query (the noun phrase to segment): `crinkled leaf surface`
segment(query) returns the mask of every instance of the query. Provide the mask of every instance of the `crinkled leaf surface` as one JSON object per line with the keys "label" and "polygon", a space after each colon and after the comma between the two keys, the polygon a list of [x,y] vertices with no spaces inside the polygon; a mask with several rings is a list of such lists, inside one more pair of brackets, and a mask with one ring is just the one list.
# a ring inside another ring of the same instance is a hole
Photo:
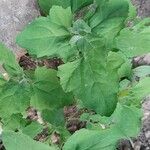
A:
{"label": "crinkled leaf surface", "polygon": [[64,7],[62,8],[66,8],[70,6],[70,0],[62,0],[64,1],[60,0],[38,0],[39,5],[42,12],[46,15],[50,14],[49,13],[50,8],[54,5],[58,5]]}
{"label": "crinkled leaf surface", "polygon": [[130,19],[134,19],[137,15],[136,7],[134,6],[131,0],[125,0],[127,1],[129,5],[128,17],[129,21]]}
{"label": "crinkled leaf surface", "polygon": [[10,130],[14,131],[18,130],[18,131],[23,129],[27,124],[27,120],[25,118],[24,119],[22,114],[21,114],[14,114],[12,115],[8,118],[5,120],[3,120],[3,126],[4,130]]}
{"label": "crinkled leaf surface", "polygon": [[147,77],[141,80],[140,81],[138,84],[132,87],[131,94],[132,94],[138,98],[140,99],[144,98],[144,97],[149,95],[150,93],[150,77]]}
{"label": "crinkled leaf surface", "polygon": [[[138,21],[133,24],[135,24],[132,28],[135,30],[139,31],[145,28],[145,27],[149,27],[150,25],[149,26],[150,20],[149,16],[148,18],[140,19],[136,20]],[[150,29],[148,28],[147,28],[148,30]]]}
{"label": "crinkled leaf surface", "polygon": [[54,5],[63,6],[61,7],[66,8],[70,6],[71,6],[73,12],[77,12],[76,11],[81,9],[81,8],[86,6],[94,2],[92,1],[94,0],[62,0],[64,1],[60,0],[38,0],[38,1],[40,8],[44,15],[48,15],[49,13],[50,8]]}
{"label": "crinkled leaf surface", "polygon": [[142,114],[142,110],[137,108],[133,106],[129,106],[131,107],[124,105],[122,105],[118,103],[116,110],[114,112],[110,118],[110,120],[113,126],[114,123],[116,125],[114,126],[118,129],[117,130],[121,132],[122,136],[125,136],[127,138],[132,137],[136,137],[139,133],[141,126],[141,120]]}
{"label": "crinkled leaf surface", "polygon": [[116,37],[119,32],[124,26],[124,18],[123,20],[120,16],[119,18],[114,18],[107,20],[103,22],[92,30],[92,32],[93,32],[106,39],[106,45],[108,48],[112,48],[114,38]]}
{"label": "crinkled leaf surface", "polygon": [[28,136],[22,133],[17,133],[9,131],[5,131],[4,133],[3,131],[2,137],[3,143],[6,149],[9,150],[56,150],[58,149],[49,146],[45,144],[38,142],[37,142],[33,140]]}
{"label": "crinkled leaf surface", "polygon": [[71,0],[72,11],[74,12],[88,5],[93,3],[93,0]]}
{"label": "crinkled leaf surface", "polygon": [[131,81],[127,79],[123,79],[125,80],[120,81],[119,85],[120,85],[119,89],[120,91],[128,88],[129,87],[130,89]]}
{"label": "crinkled leaf surface", "polygon": [[48,69],[44,67],[40,67],[42,68],[37,68],[35,72],[34,82],[33,86],[34,92],[35,93],[33,97],[32,96],[31,105],[32,105],[38,109],[41,110],[53,108],[60,108],[66,105],[72,104],[73,98],[72,94],[68,93],[68,94],[65,93],[60,85],[59,80],[56,75],[57,75],[57,71],[52,69]]}
{"label": "crinkled leaf surface", "polygon": [[121,0],[123,1],[117,0],[100,0],[102,1],[97,0],[96,2],[98,7],[96,12],[91,18],[89,22],[93,32],[106,39],[106,46],[111,49],[113,45],[113,41],[114,39],[118,34],[125,26],[125,21],[128,19],[126,18],[131,19],[135,18],[136,14],[136,10],[130,0]]}
{"label": "crinkled leaf surface", "polygon": [[121,139],[128,139],[129,137],[133,137],[137,136],[140,130],[141,123],[140,122],[141,115],[141,111],[138,109],[134,107],[123,106],[119,104],[118,104],[116,109],[112,116],[109,118],[111,123],[110,127],[107,128],[102,130],[91,130],[83,129],[79,131],[78,131],[68,139],[63,148],[63,150],[71,150],[69,149],[76,150],[96,150],[100,149],[105,150],[114,150],[118,140]]}
{"label": "crinkled leaf surface", "polygon": [[14,76],[18,75],[21,75],[23,72],[21,68],[17,62],[14,54],[2,44],[0,42],[0,64],[3,65],[3,66],[7,73],[9,73],[9,75],[16,75]]}
{"label": "crinkled leaf surface", "polygon": [[120,54],[120,57],[124,59],[124,64],[120,67],[118,71],[119,77],[121,79],[127,77],[129,79],[131,79],[133,73],[132,68],[132,60],[127,58],[126,55],[125,55],[119,51],[117,52],[119,56]]}
{"label": "crinkled leaf surface", "polygon": [[118,71],[118,72],[120,79],[126,77],[130,79],[132,75],[132,64],[130,60],[127,60],[121,67]]}
{"label": "crinkled leaf surface", "polygon": [[126,28],[121,31],[119,36],[116,38],[115,43],[115,48],[119,49],[120,50],[128,57],[134,57],[136,56],[145,54],[150,52],[150,34],[150,20],[146,19],[135,26],[131,28]]}
{"label": "crinkled leaf surface", "polygon": [[5,118],[9,117],[13,114],[20,113],[26,112],[25,111],[30,105],[30,101],[31,93],[30,86],[28,84],[22,83],[18,84],[20,83],[11,82],[6,83],[2,88],[0,95],[0,117]]}
{"label": "crinkled leaf surface", "polygon": [[72,18],[72,14],[71,13],[70,8],[64,9],[62,7],[58,6],[53,6],[50,12],[50,16],[46,17],[41,17],[37,19],[30,24],[25,28],[23,32],[21,32],[17,38],[17,43],[22,47],[26,49],[27,49],[28,53],[32,55],[36,55],[38,57],[50,56],[52,57],[56,56],[58,57],[62,57],[62,55],[66,57],[72,53],[72,51],[71,47],[68,42],[68,38],[70,37],[70,34],[68,30],[66,29],[69,27],[71,27]]}
{"label": "crinkled leaf surface", "polygon": [[116,142],[119,140],[120,136],[121,135],[117,136],[119,135],[116,136],[116,131],[114,130],[107,130],[103,132],[91,130],[83,129],[81,129],[71,136],[65,144],[63,148],[63,150],[95,150],[101,149],[106,150],[114,150]]}
{"label": "crinkled leaf surface", "polygon": [[97,11],[90,20],[89,23],[92,29],[92,31],[100,36],[104,37],[106,40],[106,44],[108,48],[111,48],[113,43],[114,37],[116,37],[120,30],[125,26],[124,22],[126,19],[128,15],[129,4],[128,3],[126,0],[121,0],[123,1],[117,0],[107,0],[109,1],[104,0],[102,1],[97,1],[97,5],[98,5]]}
{"label": "crinkled leaf surface", "polygon": [[[123,62],[123,60],[115,53],[110,53],[108,57],[107,56],[107,52],[102,42],[98,39],[94,39],[94,40],[87,44],[85,40],[85,44],[86,46],[83,46],[83,57],[72,62],[69,62],[59,67],[58,75],[60,78],[61,84],[64,90],[67,92],[73,91],[76,96],[83,101],[84,105],[89,108],[94,110],[102,115],[110,115],[114,110],[116,106],[117,102],[117,95],[119,83],[117,72],[118,68],[120,67]],[[102,107],[97,107],[97,106],[101,106]]]}
{"label": "crinkled leaf surface", "polygon": [[138,107],[141,107],[141,101],[142,101],[144,97],[148,96],[150,93],[150,77],[147,77],[142,79],[138,82],[140,83],[136,83],[132,86],[133,87],[129,86],[126,88],[121,90],[119,94],[119,101],[124,104],[129,105],[134,105]]}
{"label": "crinkled leaf surface", "polygon": [[146,65],[148,66],[145,65],[144,66],[140,66],[134,69],[133,72],[134,76],[137,77],[144,78],[142,77],[150,76],[150,66]]}
{"label": "crinkled leaf surface", "polygon": [[22,133],[29,136],[29,137],[34,138],[35,138],[35,136],[43,131],[43,126],[37,122],[33,122],[27,126],[26,127],[22,129]]}
{"label": "crinkled leaf surface", "polygon": [[64,26],[63,27],[67,28],[71,27],[73,17],[72,15],[71,8],[69,7],[65,9],[59,6],[53,6],[50,10],[50,16],[49,16],[51,21],[56,24],[60,26]]}
{"label": "crinkled leaf surface", "polygon": [[82,19],[80,19],[76,20],[73,24],[72,31],[71,29],[72,33],[77,34],[82,34],[80,35],[87,33],[91,33],[91,29],[86,22]]}
{"label": "crinkled leaf surface", "polygon": [[13,114],[13,115],[6,119],[3,119],[3,127],[4,131],[18,131],[22,132],[22,133],[27,135],[31,137],[32,138],[34,138],[37,134],[42,132],[43,130],[43,126],[37,122],[31,122],[31,123],[27,120],[25,118],[24,119],[22,114],[21,114]]}
{"label": "crinkled leaf surface", "polygon": [[[97,11],[90,20],[90,24],[91,28],[94,28],[98,26],[100,27],[98,28],[102,28],[99,25],[103,24],[101,25],[104,26],[102,25],[106,23],[104,22],[111,23],[112,21],[113,18],[116,23],[118,19],[126,19],[126,18],[128,15],[128,10],[129,6],[127,1],[126,3],[126,0],[121,0],[123,1],[117,0],[111,0],[105,1],[107,0],[103,0],[101,1],[97,1],[98,6],[98,10]],[[120,20],[121,23],[124,20]],[[110,26],[111,28],[111,24],[109,24]],[[109,21],[110,19],[110,22]]]}
{"label": "crinkled leaf surface", "polygon": [[65,125],[64,114],[63,109],[54,109],[56,108],[50,110],[46,109],[42,111],[42,118],[46,121],[55,126],[61,126]]}

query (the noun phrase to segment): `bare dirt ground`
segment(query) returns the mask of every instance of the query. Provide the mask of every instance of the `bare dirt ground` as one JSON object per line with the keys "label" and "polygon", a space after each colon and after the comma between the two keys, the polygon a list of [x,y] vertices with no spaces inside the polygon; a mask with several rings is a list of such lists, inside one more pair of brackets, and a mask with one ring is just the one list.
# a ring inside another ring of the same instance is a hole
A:
{"label": "bare dirt ground", "polygon": [[146,17],[150,17],[150,0],[132,0],[135,5],[138,9],[138,16],[143,17],[141,18]]}

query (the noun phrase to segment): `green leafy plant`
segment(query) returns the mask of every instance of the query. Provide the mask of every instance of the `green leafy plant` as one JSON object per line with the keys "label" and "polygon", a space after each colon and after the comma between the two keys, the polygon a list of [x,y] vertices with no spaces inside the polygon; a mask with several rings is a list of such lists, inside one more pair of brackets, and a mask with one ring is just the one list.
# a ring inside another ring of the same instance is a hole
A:
{"label": "green leafy plant", "polygon": [[[136,56],[148,53],[150,46],[149,42],[150,38],[150,19],[148,18],[142,20],[136,18],[136,11],[130,0],[94,0],[96,1],[88,0],[68,0],[62,1],[42,0],[38,0],[40,6],[42,11],[46,17],[39,17],[25,28],[17,37],[17,42],[21,47],[25,48],[30,55],[39,59],[44,59],[58,57],[64,62],[59,66],[57,70],[50,69],[45,67],[38,67],[33,71],[23,70],[18,64],[13,54],[2,45],[0,45],[0,53],[1,51],[0,61],[7,73],[8,77],[1,75],[0,82],[0,114],[3,130],[2,139],[5,147],[9,150],[19,149],[24,145],[32,145],[27,149],[39,149],[43,150],[52,149],[75,150],[115,150],[118,140],[123,139],[129,139],[138,135],[141,127],[141,120],[142,116],[141,105],[142,100],[150,93],[150,89],[149,66],[145,66],[132,69],[132,58]],[[80,120],[86,122],[86,129],[82,129],[70,135],[66,127],[66,121],[63,114],[63,107],[70,105],[75,105],[86,109],[90,112],[85,112],[80,116]],[[51,130],[49,134],[57,132],[63,140],[56,145],[48,142],[49,146],[45,144],[36,142],[32,139],[46,127]],[[38,110],[41,114],[44,123],[42,125],[37,122],[28,122],[25,118],[27,108],[32,107]],[[139,77],[139,82],[135,79]],[[16,129],[19,133],[15,133]],[[26,143],[23,142],[27,138]],[[132,25],[127,25],[132,22]]]}

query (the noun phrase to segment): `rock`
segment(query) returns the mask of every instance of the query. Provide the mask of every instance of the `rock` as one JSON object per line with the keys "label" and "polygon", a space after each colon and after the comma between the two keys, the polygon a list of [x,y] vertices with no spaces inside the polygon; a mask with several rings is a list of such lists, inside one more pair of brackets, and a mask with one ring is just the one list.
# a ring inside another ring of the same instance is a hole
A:
{"label": "rock", "polygon": [[[150,0],[132,0],[134,5],[138,8],[137,9],[138,14],[137,15],[142,18],[149,17],[150,17]],[[136,67],[142,65],[150,65],[150,52],[149,54],[142,56],[137,57],[135,58],[133,63],[135,63],[132,65],[136,65],[133,67]]]}
{"label": "rock", "polygon": [[40,14],[37,3],[37,0],[0,0],[0,42],[2,42],[10,48],[16,53],[20,50],[22,49],[18,47],[15,42],[16,36],[25,26],[35,18],[39,16]]}
{"label": "rock", "polygon": [[136,7],[137,7],[138,15],[138,16],[143,17],[149,17],[150,15],[150,0],[132,0]]}
{"label": "rock", "polygon": [[133,60],[133,66],[134,68],[139,66],[146,65],[150,65],[150,52],[149,54],[142,56],[135,57]]}

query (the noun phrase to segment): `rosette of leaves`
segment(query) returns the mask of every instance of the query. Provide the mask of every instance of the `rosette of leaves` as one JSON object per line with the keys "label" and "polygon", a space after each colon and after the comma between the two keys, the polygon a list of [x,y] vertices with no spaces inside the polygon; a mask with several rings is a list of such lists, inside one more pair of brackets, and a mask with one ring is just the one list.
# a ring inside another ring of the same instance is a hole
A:
{"label": "rosette of leaves", "polygon": [[[66,63],[59,68],[58,75],[63,89],[67,92],[73,91],[77,98],[82,100],[85,106],[96,111],[98,113],[109,116],[115,109],[117,102],[117,95],[120,77],[131,73],[131,65],[128,53],[131,54],[130,49],[119,46],[122,45],[126,45],[121,43],[124,38],[121,33],[129,31],[132,35],[136,34],[141,35],[148,31],[149,26],[141,25],[136,25],[133,27],[125,27],[127,20],[134,17],[134,8],[129,0],[119,1],[121,0],[104,0],[102,1],[95,1],[93,2],[97,7],[95,11],[91,16],[84,20],[84,18],[75,20],[71,5],[71,7],[57,6],[53,6],[53,1],[51,1],[51,8],[47,17],[40,17],[27,26],[23,32],[17,37],[17,43],[24,48],[26,48],[29,54],[33,55],[39,58],[44,57],[59,57]],[[143,50],[139,53],[135,49],[135,53],[131,57],[148,52],[146,48],[141,46]],[[109,52],[115,49],[120,51],[121,54]],[[142,42],[149,39],[149,34],[147,34]],[[138,39],[133,37],[134,40],[138,43]],[[116,65],[109,65],[113,62]],[[137,46],[133,45],[133,50]],[[144,31],[139,30],[141,27]],[[101,105],[98,109],[97,105]],[[111,81],[114,84],[110,84]],[[119,72],[119,76],[117,72]]]}
{"label": "rosette of leaves", "polygon": [[[62,124],[62,106],[72,103],[72,97],[71,92],[76,99],[82,102],[83,107],[95,112],[95,115],[85,114],[82,117],[87,123],[86,129],[80,130],[71,136],[64,145],[63,150],[95,150],[99,149],[110,150],[114,150],[119,139],[129,139],[138,135],[141,124],[141,100],[150,93],[149,84],[150,78],[145,76],[145,72],[149,72],[146,68],[142,74],[142,80],[138,83],[135,79],[135,70],[132,70],[131,58],[135,56],[148,53],[150,47],[149,43],[150,37],[150,18],[138,21],[134,18],[136,15],[135,9],[129,0],[97,0],[93,1],[87,0],[75,1],[64,0],[66,1],[39,0],[40,6],[46,17],[39,17],[25,28],[23,32],[21,32],[17,38],[17,42],[21,47],[25,48],[30,55],[39,58],[49,58],[58,57],[62,59],[64,64],[58,67],[58,72],[43,68],[37,68],[29,83],[30,88],[32,89],[30,103],[35,107],[42,112],[44,120],[54,124],[56,126]],[[83,6],[88,6],[83,14],[78,16],[77,10],[82,11]],[[9,132],[4,135],[4,141],[7,141]],[[19,135],[22,139],[26,137],[21,135],[13,134],[17,139]],[[127,26],[129,19],[134,24],[131,26]],[[5,142],[6,147],[13,143]],[[54,101],[55,96],[56,100]]]}

